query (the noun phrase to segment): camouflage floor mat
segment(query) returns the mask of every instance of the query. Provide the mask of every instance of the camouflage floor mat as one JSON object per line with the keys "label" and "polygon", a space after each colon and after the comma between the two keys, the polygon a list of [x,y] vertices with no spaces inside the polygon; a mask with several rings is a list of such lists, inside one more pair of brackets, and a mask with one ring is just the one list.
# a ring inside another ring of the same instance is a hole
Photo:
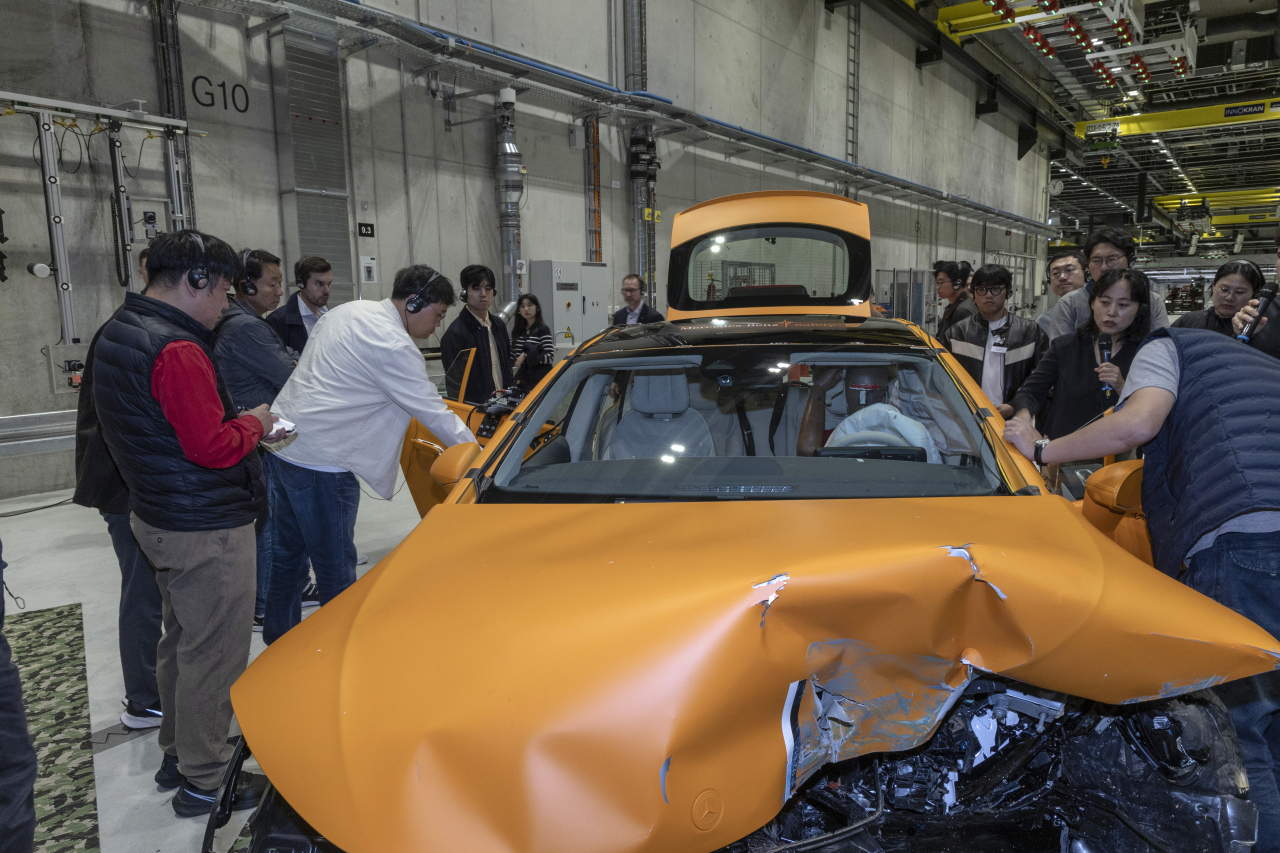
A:
{"label": "camouflage floor mat", "polygon": [[13,659],[20,672],[29,728],[39,760],[39,772],[35,787],[36,831],[34,853],[55,853],[100,849],[89,711],[82,614],[80,603],[6,616],[4,632],[12,647]]}

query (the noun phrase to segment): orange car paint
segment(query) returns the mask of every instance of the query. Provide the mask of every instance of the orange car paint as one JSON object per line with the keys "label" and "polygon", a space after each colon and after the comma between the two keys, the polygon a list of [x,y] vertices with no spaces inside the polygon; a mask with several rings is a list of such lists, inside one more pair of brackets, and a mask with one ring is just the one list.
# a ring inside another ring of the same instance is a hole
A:
{"label": "orange car paint", "polygon": [[[833,194],[803,191],[763,191],[728,196],[701,203],[676,214],[672,223],[671,247],[675,247],[722,229],[762,223],[791,223],[814,224],[843,231],[870,240],[868,209],[864,203]],[[847,306],[771,307],[765,312],[758,308],[719,309],[712,311],[690,311],[668,310],[668,319],[673,321],[703,316],[747,316],[765,313],[776,315],[801,314],[834,314],[844,316],[870,316],[870,305],[865,303]]]}
{"label": "orange car paint", "polygon": [[[368,575],[271,646],[232,688],[239,721],[263,769],[300,814],[347,853],[463,851],[482,853],[708,853],[764,825],[782,807],[788,786],[782,712],[795,683],[857,674],[865,690],[848,698],[872,710],[855,718],[857,736],[832,745],[835,757],[912,747],[928,738],[950,699],[980,667],[1038,686],[1114,704],[1176,693],[1273,669],[1280,646],[1258,626],[1134,559],[1087,523],[1062,499],[1017,497],[575,505],[460,505],[464,484]],[[807,742],[802,763],[812,767],[822,743]]]}

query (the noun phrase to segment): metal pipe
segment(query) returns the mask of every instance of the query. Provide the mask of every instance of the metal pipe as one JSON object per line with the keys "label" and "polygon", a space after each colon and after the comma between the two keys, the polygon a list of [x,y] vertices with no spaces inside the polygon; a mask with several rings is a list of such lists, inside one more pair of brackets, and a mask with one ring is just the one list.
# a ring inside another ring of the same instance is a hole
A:
{"label": "metal pipe", "polygon": [[398,80],[400,92],[400,110],[402,146],[402,161],[407,238],[407,246],[410,266],[414,265],[415,261],[413,224],[408,153],[407,112],[405,79],[404,78],[404,61],[400,58],[398,68]]}
{"label": "metal pipe", "polygon": [[132,223],[131,204],[123,183],[124,167],[122,152],[122,144],[119,136],[120,122],[111,122],[109,126],[108,138],[113,186],[112,206],[113,224],[113,245],[117,270],[117,276],[121,278],[120,283],[130,292],[136,292],[136,284],[134,278],[133,244],[134,234]]}
{"label": "metal pipe", "polygon": [[58,163],[58,146],[53,130],[53,119],[50,110],[40,110],[36,115],[49,237],[53,269],[60,309],[61,343],[65,345],[81,343],[76,334],[76,327],[69,275],[69,260],[64,232]]}
{"label": "metal pipe", "polygon": [[495,107],[496,137],[495,184],[500,236],[501,266],[501,294],[503,303],[514,303],[519,299],[520,291],[516,262],[520,255],[520,202],[524,189],[524,170],[521,155],[516,145],[513,119],[516,96],[514,88],[504,88],[499,91]]}
{"label": "metal pipe", "polygon": [[[656,289],[654,279],[656,243],[653,200],[656,184],[657,163],[651,125],[645,122],[634,124],[631,133],[629,151],[629,174],[632,190],[632,271],[645,279],[645,299],[652,307],[655,303]],[[624,0],[624,46],[625,88],[630,91],[647,91],[647,51],[646,0]]]}
{"label": "metal pipe", "polygon": [[647,43],[646,0],[624,0],[625,4],[624,14],[625,88],[629,91],[647,91]]}

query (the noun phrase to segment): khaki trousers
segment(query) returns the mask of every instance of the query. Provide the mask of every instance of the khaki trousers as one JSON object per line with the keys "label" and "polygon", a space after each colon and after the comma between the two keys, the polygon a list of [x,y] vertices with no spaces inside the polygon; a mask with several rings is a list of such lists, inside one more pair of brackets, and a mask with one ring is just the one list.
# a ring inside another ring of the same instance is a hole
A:
{"label": "khaki trousers", "polygon": [[154,567],[163,603],[163,635],[158,645],[157,676],[163,718],[158,742],[166,754],[178,756],[180,772],[193,784],[205,790],[218,787],[233,749],[226,743],[233,715],[229,690],[248,664],[256,584],[256,542],[253,524],[224,530],[179,532],[154,528],[131,514],[131,528],[140,547]]}

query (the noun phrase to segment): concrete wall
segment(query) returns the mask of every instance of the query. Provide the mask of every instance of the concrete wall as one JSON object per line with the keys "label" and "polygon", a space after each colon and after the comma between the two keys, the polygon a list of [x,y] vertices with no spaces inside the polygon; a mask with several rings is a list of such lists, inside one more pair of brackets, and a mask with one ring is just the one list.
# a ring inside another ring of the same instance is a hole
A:
{"label": "concrete wall", "polygon": [[[499,266],[490,120],[444,131],[442,104],[385,53],[371,49],[345,60],[351,206],[356,221],[375,223],[376,238],[353,238],[354,254],[378,258],[379,282],[362,288],[365,299],[387,296],[395,270],[412,262],[432,264],[454,278],[467,262]],[[649,0],[649,89],[697,112],[843,158],[845,152],[847,18],[826,12],[821,0]],[[916,71],[913,43],[868,7],[862,11],[859,163],[1032,218],[1043,215],[1046,163],[1040,149],[1017,161],[1015,124],[1004,116],[974,119],[975,85],[940,64]],[[207,136],[192,140],[197,224],[238,247],[252,244],[279,252],[283,243],[268,41],[264,34],[247,41],[240,17],[183,4],[180,11],[189,121]],[[106,105],[138,97],[159,107],[148,6],[128,0],[0,0],[0,17],[25,35],[0,53],[0,89]],[[0,285],[8,308],[0,322],[0,416],[75,407],[75,396],[52,394],[41,347],[58,339],[58,314],[50,282],[26,275],[26,263],[49,260],[39,173],[31,158],[34,124],[25,116],[0,117],[0,207],[5,208],[9,282]],[[608,0],[571,4],[509,0],[375,0],[370,4],[601,80],[621,76],[621,8],[615,9],[614,68],[610,68]],[[523,98],[517,109],[517,139],[529,172],[522,210],[523,257],[580,260],[586,252],[582,151],[568,148],[569,115],[557,105]],[[834,183],[752,154],[726,158],[723,145],[674,136],[660,138],[658,284],[664,288],[671,218],[684,207],[725,194],[762,189],[837,189]],[[111,272],[108,166],[104,134],[90,139],[93,159],[64,181],[79,327],[85,341],[124,297]],[[873,268],[926,268],[938,257],[980,260],[984,232],[979,224],[909,205],[866,197],[872,208]],[[601,125],[602,249],[616,283],[630,265],[630,229],[624,127]],[[0,459],[0,497],[70,485],[70,453]],[[164,196],[159,143],[137,130],[124,130],[133,196]],[[1036,251],[1021,236],[991,227],[985,236],[988,250]],[[247,109],[223,104],[221,83],[246,87]],[[492,116],[490,97],[462,102],[463,118]],[[64,164],[74,167],[76,137],[68,135]]]}

